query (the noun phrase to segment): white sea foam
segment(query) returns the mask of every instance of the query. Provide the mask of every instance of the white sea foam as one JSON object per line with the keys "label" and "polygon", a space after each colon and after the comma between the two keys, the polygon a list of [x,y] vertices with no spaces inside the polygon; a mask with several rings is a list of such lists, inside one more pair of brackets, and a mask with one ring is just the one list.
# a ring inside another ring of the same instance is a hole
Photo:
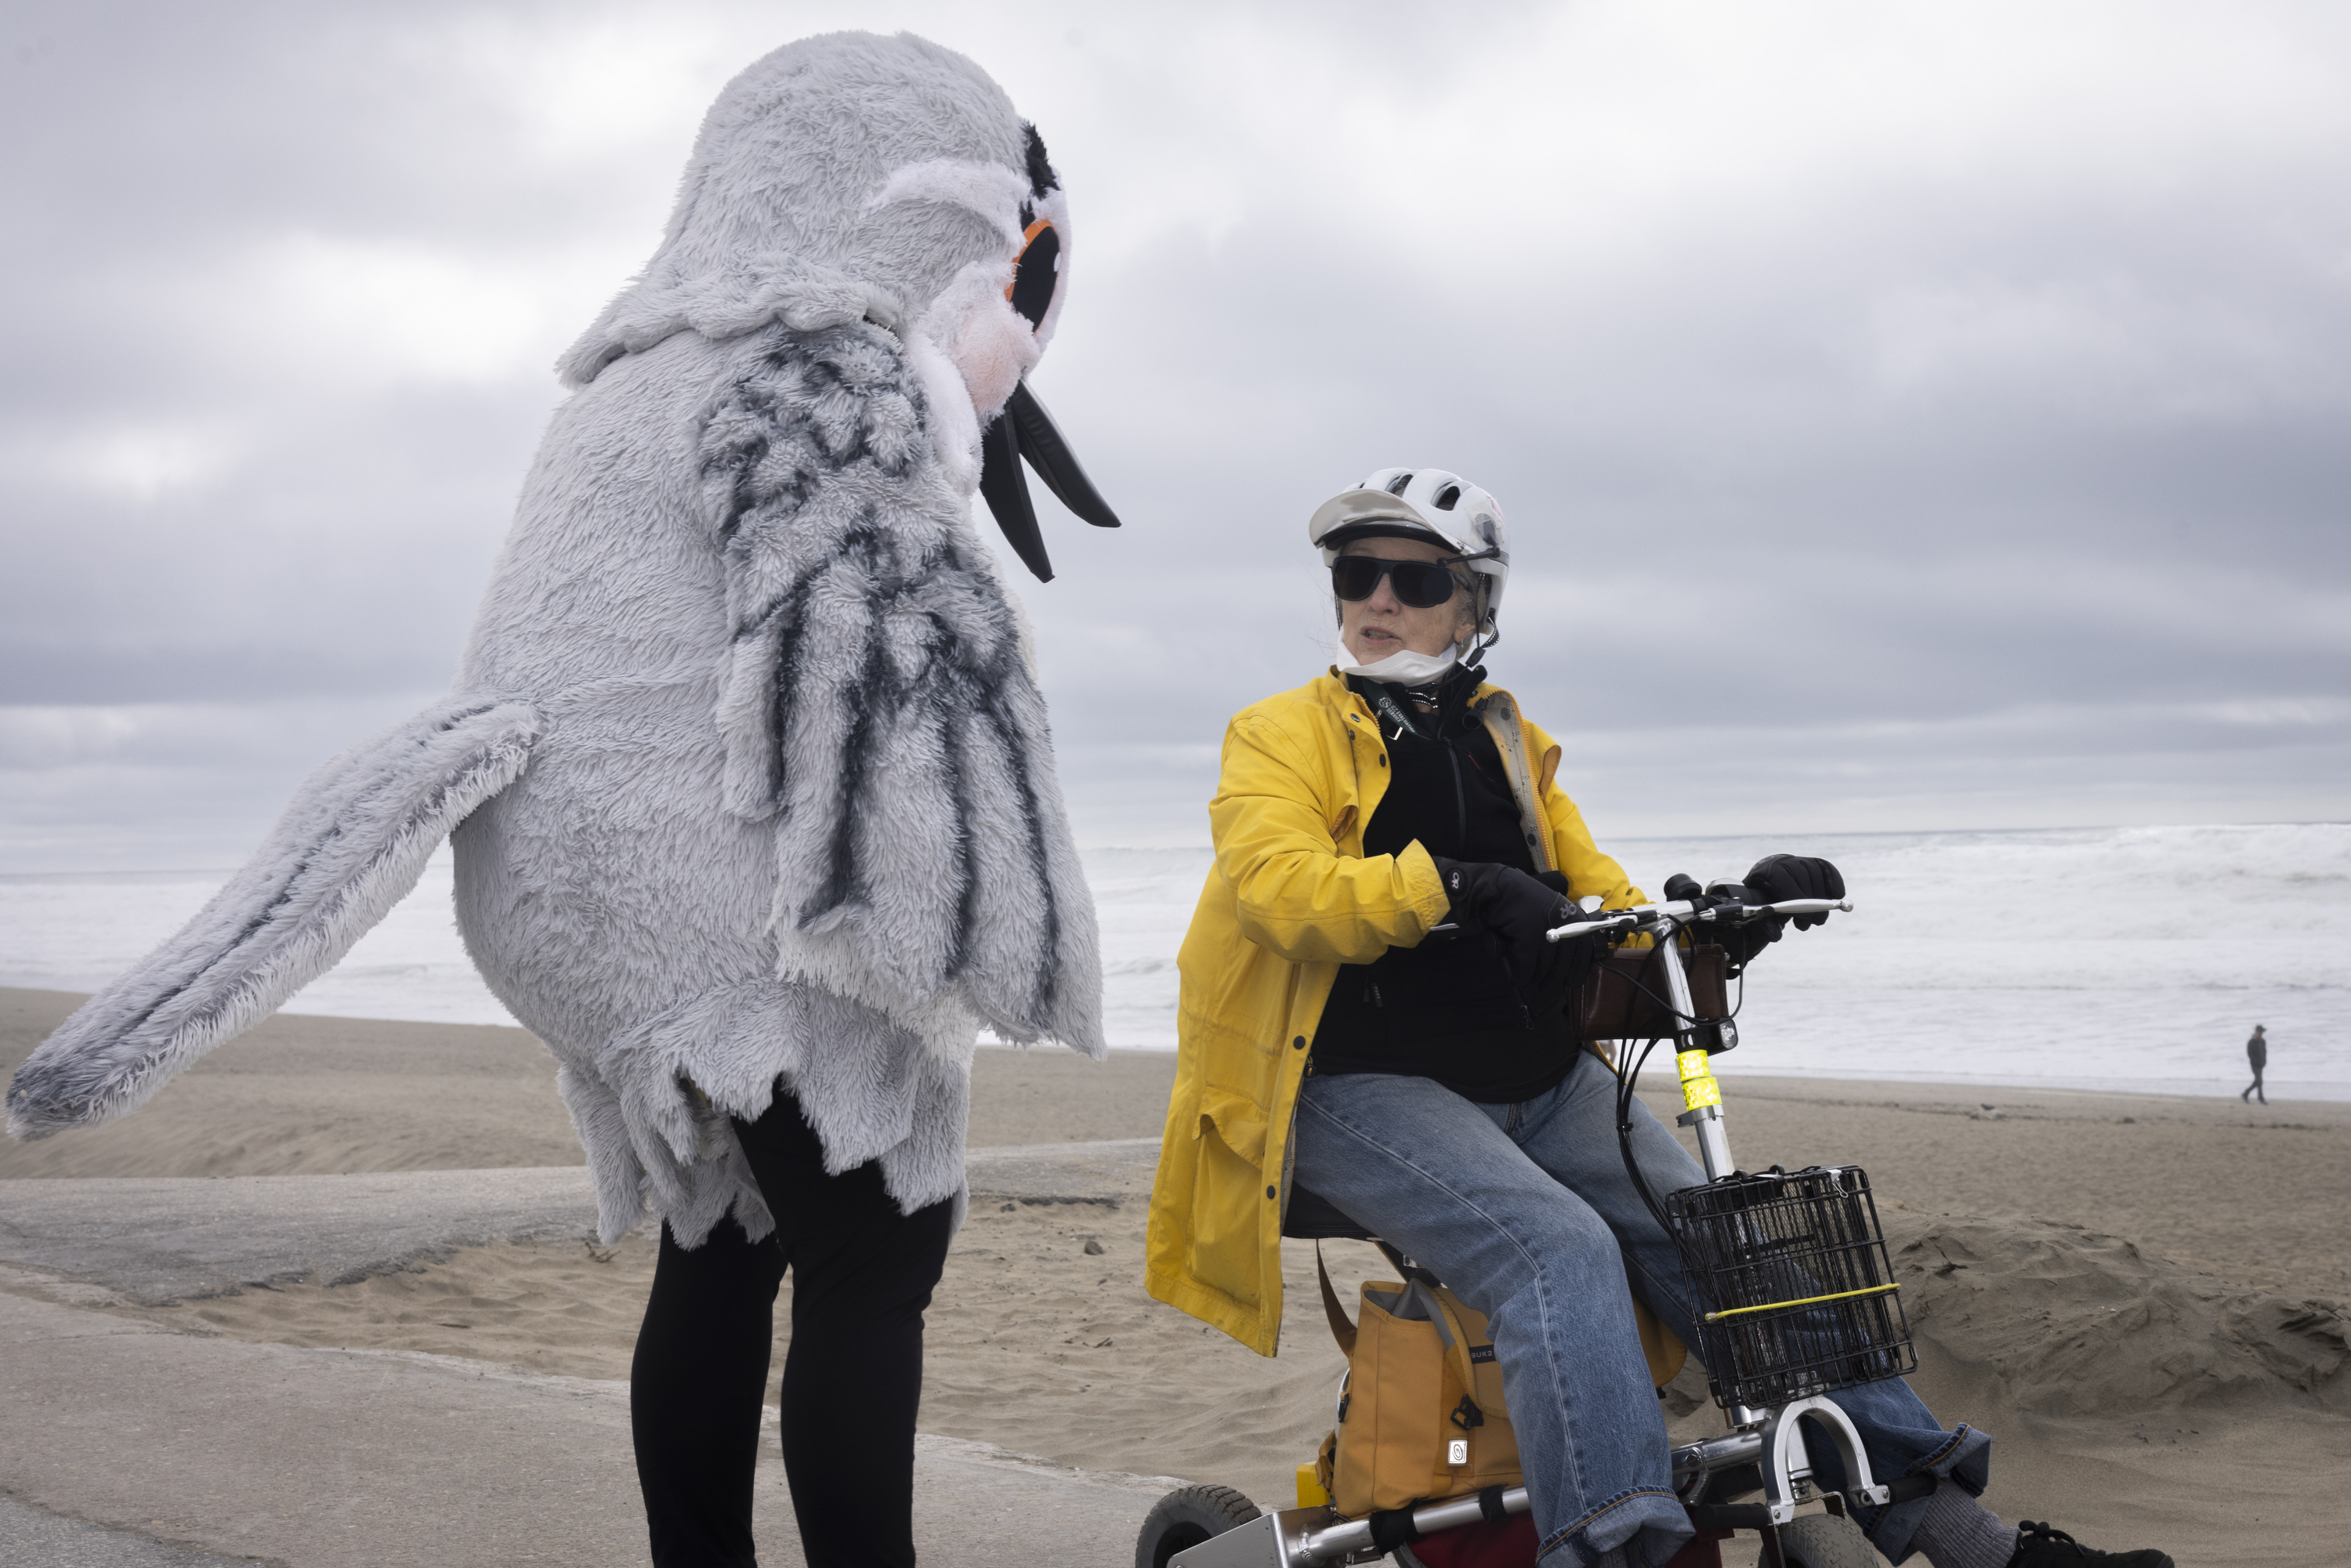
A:
{"label": "white sea foam", "polygon": [[[1771,848],[1829,855],[1844,870],[1856,910],[1810,934],[1792,933],[1757,961],[1740,1017],[1742,1046],[1719,1061],[1721,1071],[2235,1093],[2245,1082],[2241,1045],[2255,1021],[2269,1025],[2272,1087],[2282,1097],[2351,1098],[2351,823],[1886,834],[1805,840],[1625,840],[1608,846],[1652,894],[1671,872],[1734,876]],[[0,984],[88,990],[120,972],[197,910],[225,873],[110,873],[0,876]],[[1102,921],[1108,1036],[1116,1046],[1170,1050],[1176,1041],[1176,950],[1211,861],[1207,850],[1100,849],[1085,855]],[[413,893],[337,967],[288,1003],[289,1012],[465,1022],[511,1022],[466,961],[450,915],[451,866],[444,850]]]}

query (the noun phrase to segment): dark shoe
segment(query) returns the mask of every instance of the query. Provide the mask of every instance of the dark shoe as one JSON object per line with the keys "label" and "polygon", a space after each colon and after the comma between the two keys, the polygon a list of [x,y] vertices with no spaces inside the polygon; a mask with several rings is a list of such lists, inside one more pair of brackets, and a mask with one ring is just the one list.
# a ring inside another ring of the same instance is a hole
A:
{"label": "dark shoe", "polygon": [[2107,1568],[2176,1568],[2171,1556],[2152,1549],[2113,1553],[2085,1548],[2069,1534],[2048,1524],[2022,1521],[2018,1544],[2007,1568],[2083,1568],[2083,1564],[2101,1564]]}

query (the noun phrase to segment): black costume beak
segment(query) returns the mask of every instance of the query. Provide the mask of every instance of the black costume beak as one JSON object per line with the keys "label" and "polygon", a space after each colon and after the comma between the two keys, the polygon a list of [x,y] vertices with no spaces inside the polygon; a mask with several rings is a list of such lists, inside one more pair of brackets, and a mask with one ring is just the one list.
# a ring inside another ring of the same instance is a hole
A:
{"label": "black costume beak", "polygon": [[980,490],[999,527],[1021,560],[1040,581],[1051,581],[1053,574],[1020,465],[1023,457],[1063,506],[1090,525],[1103,528],[1120,528],[1120,521],[1093,486],[1044,408],[1023,382],[1015,388],[1005,408],[983,433]]}

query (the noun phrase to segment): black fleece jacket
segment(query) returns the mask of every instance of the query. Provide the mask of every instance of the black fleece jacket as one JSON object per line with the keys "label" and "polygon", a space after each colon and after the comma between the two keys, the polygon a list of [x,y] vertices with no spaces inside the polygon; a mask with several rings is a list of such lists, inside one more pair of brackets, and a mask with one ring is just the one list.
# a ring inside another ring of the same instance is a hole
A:
{"label": "black fleece jacket", "polygon": [[[1485,934],[1430,936],[1416,947],[1391,949],[1374,964],[1342,966],[1314,1037],[1310,1071],[1319,1074],[1384,1072],[1428,1077],[1476,1102],[1513,1103],[1541,1093],[1561,1081],[1573,1064],[1576,1044],[1560,995],[1522,995],[1513,983],[1499,943]],[[1439,687],[1436,713],[1422,713],[1402,686],[1387,685],[1384,694],[1413,724],[1399,727],[1364,678],[1350,677],[1350,685],[1371,700],[1390,759],[1391,780],[1363,835],[1365,856],[1399,853],[1416,839],[1429,853],[1460,861],[1496,862],[1534,872],[1499,749],[1468,701],[1478,677],[1458,669]]]}

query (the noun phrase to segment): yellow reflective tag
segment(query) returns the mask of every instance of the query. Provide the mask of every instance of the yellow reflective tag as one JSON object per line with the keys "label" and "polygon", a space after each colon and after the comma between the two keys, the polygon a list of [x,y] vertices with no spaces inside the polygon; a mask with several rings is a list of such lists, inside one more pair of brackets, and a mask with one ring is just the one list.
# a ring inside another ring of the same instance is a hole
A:
{"label": "yellow reflective tag", "polygon": [[1681,1081],[1686,1109],[1719,1105],[1721,1102],[1719,1087],[1711,1074],[1708,1053],[1702,1049],[1677,1053],[1677,1061]]}

